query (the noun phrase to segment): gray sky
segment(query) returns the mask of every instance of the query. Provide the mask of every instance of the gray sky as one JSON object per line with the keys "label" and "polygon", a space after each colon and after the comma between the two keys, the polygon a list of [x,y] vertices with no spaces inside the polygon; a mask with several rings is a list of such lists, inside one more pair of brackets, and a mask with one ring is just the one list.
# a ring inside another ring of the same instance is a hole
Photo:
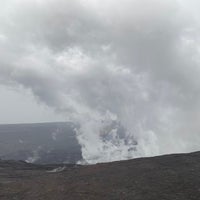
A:
{"label": "gray sky", "polygon": [[0,123],[6,123],[72,120],[84,123],[107,118],[113,118],[120,122],[138,141],[142,140],[141,146],[149,146],[144,141],[152,144],[157,141],[162,145],[163,149],[146,149],[147,152],[156,151],[161,152],[193,150],[199,148],[200,137],[199,136],[200,128],[198,120],[200,116],[200,47],[199,43],[200,25],[200,5],[199,0],[72,0],[4,0],[0,2],[0,110]]}
{"label": "gray sky", "polygon": [[1,113],[0,118],[1,124],[12,123],[27,123],[42,122],[53,121],[51,122],[59,121],[63,121],[64,117],[54,112],[55,111],[37,101],[33,95],[29,92],[25,90],[21,89],[16,89],[18,90],[9,87],[1,86],[0,89],[0,107]]}

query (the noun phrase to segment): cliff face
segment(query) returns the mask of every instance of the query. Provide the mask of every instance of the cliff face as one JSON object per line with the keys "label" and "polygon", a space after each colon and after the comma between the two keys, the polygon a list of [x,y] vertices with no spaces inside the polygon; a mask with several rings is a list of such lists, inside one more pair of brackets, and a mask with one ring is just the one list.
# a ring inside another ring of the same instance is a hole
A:
{"label": "cliff face", "polygon": [[151,158],[146,158],[95,165],[88,166],[68,165],[38,165],[28,164],[24,162],[10,161],[0,161],[0,199],[3,200],[61,200],[77,200],[84,199],[98,200],[103,199],[114,200],[134,200],[200,200],[200,152],[195,152],[197,153],[174,155],[170,155]]}
{"label": "cliff face", "polygon": [[18,124],[4,125],[0,125],[0,158],[7,160],[23,160],[29,162],[40,164],[59,163],[64,163],[62,162],[71,163],[75,163],[82,159],[81,148],[77,141],[75,132],[74,131],[74,124],[67,122],[57,122],[55,123],[47,123],[25,124]]}

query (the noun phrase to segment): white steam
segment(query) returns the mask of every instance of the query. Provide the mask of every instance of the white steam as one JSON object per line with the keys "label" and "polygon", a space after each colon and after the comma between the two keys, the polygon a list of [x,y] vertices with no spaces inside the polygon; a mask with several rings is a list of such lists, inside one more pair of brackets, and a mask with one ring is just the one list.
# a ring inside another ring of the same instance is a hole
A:
{"label": "white steam", "polygon": [[84,161],[90,163],[103,162],[176,152],[186,152],[200,149],[200,127],[199,123],[200,113],[200,44],[199,39],[200,29],[199,16],[200,6],[197,0],[147,0],[36,0],[9,0],[0,2],[0,84],[15,87],[23,87],[30,90],[38,100],[53,108],[67,117],[67,119],[79,124],[77,131],[77,137],[81,146]]}

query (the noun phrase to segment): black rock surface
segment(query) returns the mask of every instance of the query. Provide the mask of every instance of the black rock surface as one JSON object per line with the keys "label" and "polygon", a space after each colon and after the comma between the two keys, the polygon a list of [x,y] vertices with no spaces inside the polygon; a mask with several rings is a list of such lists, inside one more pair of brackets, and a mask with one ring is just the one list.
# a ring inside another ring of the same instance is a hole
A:
{"label": "black rock surface", "polygon": [[92,165],[88,166],[70,165],[40,165],[30,164],[20,161],[0,161],[0,199],[3,200],[74,200],[126,200],[200,200],[200,152],[196,152],[196,153],[162,156],[151,158],[143,158],[126,161],[122,161],[110,163]]}

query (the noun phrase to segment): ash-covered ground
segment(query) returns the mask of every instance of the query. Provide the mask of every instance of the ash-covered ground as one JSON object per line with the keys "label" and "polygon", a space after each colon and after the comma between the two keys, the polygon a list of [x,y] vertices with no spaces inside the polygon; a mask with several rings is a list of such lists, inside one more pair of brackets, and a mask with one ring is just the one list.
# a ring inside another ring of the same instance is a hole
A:
{"label": "ash-covered ground", "polygon": [[200,200],[200,152],[195,152],[197,153],[169,155],[151,158],[143,158],[126,161],[112,162],[114,163],[99,164],[87,166],[73,165],[37,165],[16,161],[0,161],[0,199],[3,200],[74,200],[129,200]]}

